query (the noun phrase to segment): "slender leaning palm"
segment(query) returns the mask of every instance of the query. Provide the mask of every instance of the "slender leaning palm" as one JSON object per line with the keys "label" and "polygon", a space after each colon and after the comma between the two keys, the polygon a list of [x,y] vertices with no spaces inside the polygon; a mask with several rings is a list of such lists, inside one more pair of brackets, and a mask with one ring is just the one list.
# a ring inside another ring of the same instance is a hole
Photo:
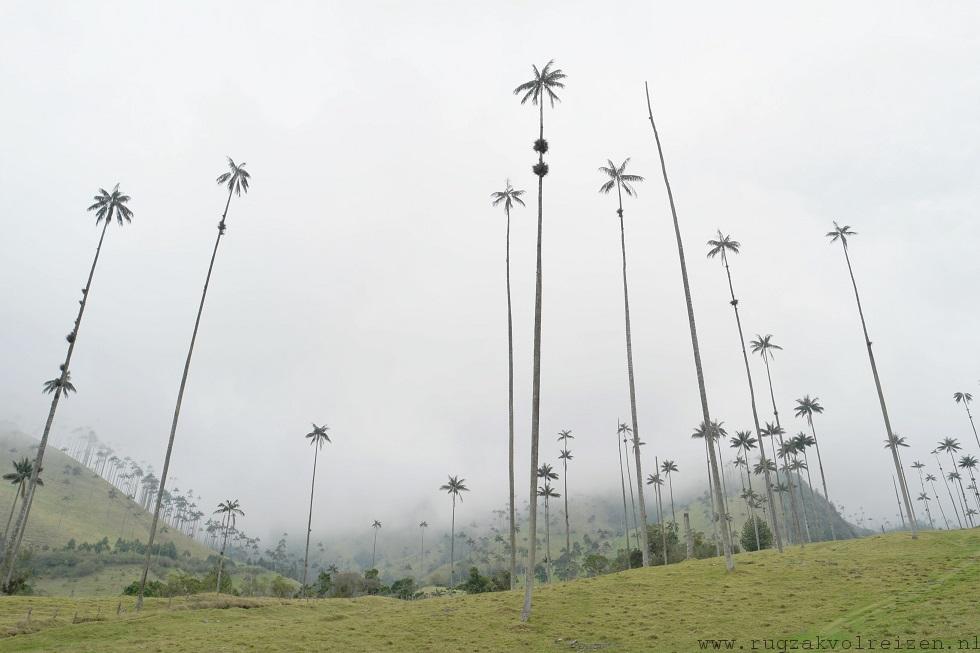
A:
{"label": "slender leaning palm", "polygon": [[669,493],[670,497],[672,521],[675,531],[679,528],[676,519],[676,514],[674,506],[674,501],[672,487],[672,474],[679,471],[676,462],[672,460],[664,460],[660,465],[660,471],[666,478],[668,482]]}
{"label": "slender leaning palm", "polygon": [[245,163],[237,164],[229,157],[227,161],[229,170],[219,175],[216,180],[219,185],[224,185],[229,189],[225,208],[217,227],[218,231],[205,280],[180,383],[162,470],[159,481],[153,517],[150,529],[144,564],[136,606],[137,610],[141,610],[149,569],[151,552],[157,530],[160,514],[182,402],[202,314],[218,248],[226,229],[226,221],[232,195],[240,196],[243,191],[248,193],[251,175],[245,170]]}
{"label": "slender leaning palm", "polygon": [[978,448],[980,448],[980,436],[977,431],[969,406],[969,405],[973,400],[972,394],[961,392],[955,392],[953,396],[955,402],[963,404],[971,424],[971,427],[974,433]]}
{"label": "slender leaning palm", "polygon": [[45,392],[53,395],[48,414],[32,467],[32,476],[28,483],[26,497],[21,506],[13,531],[8,533],[0,563],[0,570],[5,569],[3,588],[9,587],[20,546],[30,513],[37,484],[37,475],[41,470],[49,436],[60,399],[75,390],[70,380],[70,365],[83,317],[91,291],[94,274],[108,226],[115,217],[119,226],[131,222],[133,212],[127,205],[131,198],[119,190],[117,183],[110,192],[100,188],[88,210],[95,213],[97,226],[102,222],[102,230],[85,286],[81,289],[82,295],[77,314],[71,330],[66,337],[68,348],[56,382],[49,381],[45,383]]}
{"label": "slender leaning palm", "polygon": [[[648,476],[646,483],[654,486],[657,505],[657,512],[658,524],[662,537],[663,557],[664,565],[668,565],[668,553],[666,535],[666,529],[663,518],[664,512],[662,498],[662,487],[665,481],[659,472]],[[659,469],[659,460],[655,455],[655,469]]]}
{"label": "slender leaning palm", "polygon": [[616,189],[618,206],[616,211],[619,220],[621,239],[622,269],[624,300],[626,349],[628,379],[634,446],[636,482],[642,528],[638,528],[643,565],[649,565],[649,554],[646,529],[647,517],[646,512],[640,451],[635,443],[639,441],[639,435],[633,362],[627,269],[627,261],[625,243],[624,215],[622,199],[623,193],[630,197],[636,196],[635,184],[644,181],[642,176],[625,173],[631,159],[627,158],[618,166],[607,158],[607,165],[598,168],[607,180],[600,186],[599,193],[607,194]]}
{"label": "slender leaning palm", "polygon": [[450,584],[450,588],[455,587],[454,576],[454,552],[455,530],[455,510],[457,499],[462,503],[462,492],[470,491],[465,485],[465,480],[455,476],[448,476],[448,482],[440,487],[440,490],[447,492],[452,497],[452,510],[451,533],[451,557],[450,561],[451,565]]}
{"label": "slender leaning palm", "polygon": [[949,521],[942,506],[942,504],[935,486],[936,477],[932,474],[927,473],[925,476],[925,481],[930,483],[933,491],[933,496],[937,503],[947,531],[950,530],[950,526]]}
{"label": "slender leaning palm", "polygon": [[942,478],[952,505],[959,529],[964,528],[964,523],[960,516],[960,512],[957,506],[957,501],[954,497],[953,491],[950,487],[950,479],[946,474],[939,456],[940,447],[931,451],[935,458],[940,472],[940,477]]}
{"label": "slender leaning palm", "polygon": [[525,191],[514,189],[508,179],[504,190],[495,192],[491,196],[493,206],[503,205],[506,216],[506,241],[505,248],[508,350],[508,425],[509,429],[508,448],[509,502],[510,571],[510,587],[514,590],[516,574],[516,524],[515,501],[515,473],[514,462],[515,450],[514,427],[514,376],[513,331],[510,273],[510,213],[515,204],[526,206],[521,198]]}
{"label": "slender leaning palm", "polygon": [[[831,243],[840,241],[844,253],[855,296],[863,333],[879,401],[887,436],[891,438],[893,433],[873,352],[872,343],[869,336],[857,286],[849,256],[848,238],[857,235],[848,225],[840,225],[835,221],[833,230],[825,235],[831,239]],[[914,540],[917,536],[917,528],[912,507],[912,502],[903,471],[896,449],[892,448],[893,460],[898,477],[901,484],[902,496],[906,510],[911,519],[911,533]]]}
{"label": "slender leaning palm", "polygon": [[421,576],[424,570],[424,533],[426,528],[428,528],[428,524],[426,520],[419,523],[420,533],[420,558],[419,577],[421,581]]}
{"label": "slender leaning palm", "polygon": [[372,569],[376,569],[376,546],[378,533],[382,526],[381,521],[377,520],[373,520],[371,527],[374,531],[373,539],[372,554]]}
{"label": "slender leaning palm", "polygon": [[830,526],[831,535],[833,540],[836,540],[836,535],[834,527],[833,510],[829,497],[822,459],[813,421],[813,415],[823,413],[824,409],[820,403],[818,397],[811,398],[809,395],[804,395],[804,398],[795,400],[797,404],[794,410],[796,417],[806,419],[809,426],[813,440],[813,445],[816,451],[818,459],[818,466],[821,478],[824,496],[826,503],[827,520]]}
{"label": "slender leaning palm", "polygon": [[[739,310],[739,302],[735,296],[728,257],[739,253],[741,244],[718,230],[716,239],[708,240],[709,250],[707,256],[710,258],[719,257],[725,269],[731,296],[730,304],[733,308],[747,380],[754,427],[760,450],[760,455],[765,459],[765,449],[760,426],[754,388]],[[775,503],[768,466],[763,466],[767,491],[766,497],[769,504],[773,538],[779,552],[783,552],[782,538],[776,514]]]}
{"label": "slender leaning palm", "polygon": [[[691,291],[677,213],[671,188],[668,179],[663,151],[653,116],[648,87],[645,83],[646,96],[650,121],[657,147],[664,181],[670,205],[680,264],[682,280],[684,290],[696,373],[698,384],[704,424],[710,424],[711,420],[702,365]],[[717,488],[721,488],[720,467],[714,447],[709,447],[709,474]],[[726,563],[726,569],[730,571],[734,570],[734,560],[732,556],[732,543],[728,528],[723,528],[722,544]],[[715,515],[726,515],[723,498],[718,492],[715,497]]]}
{"label": "slender leaning palm", "polygon": [[925,479],[922,471],[925,466],[925,464],[917,460],[912,463],[911,468],[916,469],[919,475],[921,492],[917,498],[918,501],[923,501],[930,526],[931,529],[935,529],[934,523],[928,503],[931,499],[928,495],[925,486]]}
{"label": "slender leaning palm", "polygon": [[[552,561],[550,545],[550,531],[549,502],[550,498],[559,498],[560,496],[551,486],[549,480],[552,476],[548,475],[543,477],[545,478],[545,484],[537,488],[537,497],[544,497],[545,513],[546,537],[546,569],[548,582],[552,583]],[[552,477],[557,478],[557,474]]]}
{"label": "slender leaning palm", "polygon": [[745,499],[748,510],[749,516],[753,524],[756,543],[756,551],[762,550],[757,520],[756,520],[752,504],[750,500],[754,495],[751,483],[751,476],[748,467],[749,452],[756,447],[760,440],[752,435],[751,431],[736,431],[735,437],[730,438],[730,446],[743,454],[740,465],[744,464],[746,471],[746,475],[748,487],[748,493],[746,493],[746,488],[743,486],[743,499]]}
{"label": "slender leaning palm", "polygon": [[617,447],[618,451],[623,505],[624,513],[624,532],[626,543],[626,556],[628,568],[632,568],[630,554],[631,550],[629,533],[630,527],[626,500],[625,477],[622,455],[622,450],[619,440],[622,435],[625,439],[625,434],[630,431],[630,427],[626,423],[619,422],[617,430]]}
{"label": "slender leaning palm", "polygon": [[327,432],[330,428],[326,425],[320,426],[312,423],[313,430],[304,436],[310,441],[310,445],[314,447],[314,459],[311,486],[310,501],[304,560],[303,582],[302,586],[305,592],[307,581],[309,557],[309,546],[312,523],[313,503],[315,484],[318,453],[325,443],[332,442]]}
{"label": "slender leaning palm", "polygon": [[973,491],[974,497],[978,508],[980,508],[980,490],[978,487],[975,476],[975,471],[978,466],[978,460],[976,456],[970,455],[962,455],[958,462],[959,468],[966,470],[970,478],[971,482],[970,487]]}
{"label": "slender leaning palm", "polygon": [[228,500],[218,504],[218,508],[213,513],[222,515],[223,541],[219,556],[219,560],[217,572],[217,579],[216,592],[220,594],[221,590],[221,580],[223,568],[223,563],[229,532],[235,528],[236,520],[236,516],[244,516],[243,512],[240,508],[240,504],[238,500]]}
{"label": "slender leaning palm", "polygon": [[567,484],[568,476],[567,472],[568,464],[573,458],[572,452],[568,448],[568,440],[575,438],[568,429],[560,431],[558,441],[562,443],[562,448],[559,454],[559,458],[562,462],[563,468],[564,498],[564,513],[566,537],[566,555],[571,556],[570,539],[570,531],[568,507],[568,495]]}
{"label": "slender leaning palm", "polygon": [[938,443],[938,450],[948,453],[952,462],[952,467],[953,471],[949,473],[948,478],[956,481],[961,491],[962,500],[961,505],[962,510],[967,519],[968,524],[972,527],[975,523],[971,515],[967,514],[969,506],[961,476],[956,472],[957,464],[955,455],[962,447],[955,438],[946,437]]}
{"label": "slender leaning palm", "polygon": [[529,525],[532,535],[529,542],[528,565],[526,570],[525,594],[520,621],[525,622],[530,618],[536,548],[535,533],[537,519],[536,496],[536,474],[538,462],[540,403],[541,320],[542,316],[542,243],[543,221],[543,179],[549,169],[543,158],[548,149],[543,130],[543,112],[545,100],[549,101],[552,107],[558,98],[556,90],[564,88],[565,75],[559,68],[553,68],[553,59],[540,69],[533,65],[534,78],[514,88],[514,95],[521,95],[521,105],[530,102],[539,107],[539,137],[533,146],[538,155],[538,163],[532,168],[538,179],[538,198],[535,299],[533,346],[531,445],[530,459],[530,504]]}

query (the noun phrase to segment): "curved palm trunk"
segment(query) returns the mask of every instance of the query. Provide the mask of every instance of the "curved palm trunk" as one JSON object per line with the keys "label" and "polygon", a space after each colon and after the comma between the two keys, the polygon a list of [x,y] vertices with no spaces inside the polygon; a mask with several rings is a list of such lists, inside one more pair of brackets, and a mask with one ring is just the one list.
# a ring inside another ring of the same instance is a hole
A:
{"label": "curved palm trunk", "polygon": [[964,528],[964,525],[959,513],[953,493],[950,487],[949,482],[942,467],[941,461],[936,451],[933,451],[934,455],[937,461],[937,465],[939,468],[942,479],[949,495],[956,519],[960,529]]}
{"label": "curved palm trunk", "polygon": [[570,536],[570,530],[568,508],[567,472],[567,459],[564,460],[563,479],[564,487],[563,491],[565,528],[566,534],[566,554],[570,560],[571,559]]}
{"label": "curved palm trunk", "polygon": [[637,516],[635,497],[632,481],[632,471],[630,467],[629,454],[629,449],[628,440],[624,439],[623,445],[626,455],[626,467],[630,501],[632,511],[634,535],[634,540],[639,548],[641,542],[639,532],[639,522]]}
{"label": "curved palm trunk", "polygon": [[[533,348],[532,395],[531,447],[530,464],[530,496],[528,565],[525,569],[525,594],[520,621],[525,622],[530,618],[532,602],[534,569],[536,554],[536,537],[537,515],[536,495],[539,437],[540,405],[541,322],[542,318],[542,243],[543,221],[543,174],[538,174],[538,207],[536,261],[536,277]],[[543,142],[543,112],[544,94],[542,93],[539,104],[539,137]],[[543,165],[543,152],[539,152],[539,164]]]}
{"label": "curved palm trunk", "polygon": [[516,585],[516,525],[515,502],[515,465],[514,394],[514,374],[513,329],[510,272],[510,210],[505,206],[507,226],[506,233],[506,284],[507,306],[508,348],[508,421],[509,429],[508,452],[509,496],[509,527],[510,549],[510,589],[514,589]]}
{"label": "curved palm trunk", "polygon": [[897,505],[898,505],[899,513],[902,523],[903,529],[907,527],[907,524],[903,510],[901,500],[899,496],[898,488],[894,475],[893,478],[893,486],[895,493]]}
{"label": "curved palm trunk", "polygon": [[825,501],[827,502],[827,517],[830,528],[832,539],[836,541],[836,535],[834,527],[834,514],[832,505],[830,501],[820,452],[819,443],[816,435],[812,417],[808,417],[808,421],[813,439],[818,459],[818,465],[820,473]]}
{"label": "curved palm trunk", "polygon": [[930,483],[933,490],[934,497],[940,510],[941,514],[943,518],[946,530],[950,530],[950,525],[944,510],[942,507],[941,502],[936,489],[934,481]]}
{"label": "curved palm trunk", "polygon": [[453,495],[452,506],[451,533],[451,562],[450,585],[450,590],[455,586],[454,573],[454,549],[455,533],[454,529],[455,515],[455,506],[456,502],[455,495]]}
{"label": "curved palm trunk", "polygon": [[625,235],[621,191],[620,184],[617,180],[617,190],[619,203],[618,214],[620,223],[621,233],[622,267],[624,298],[626,345],[628,377],[635,458],[635,466],[637,477],[637,493],[639,498],[640,510],[643,525],[637,537],[641,547],[643,566],[649,566],[649,555],[646,528],[647,519],[643,491],[643,481],[641,469],[641,457],[638,444],[640,440],[639,435],[635,390],[634,371],[632,355],[631,330],[627,274],[627,263],[625,245]]}
{"label": "curved palm trunk", "polygon": [[314,463],[312,477],[310,498],[308,524],[306,539],[304,562],[303,583],[304,594],[307,584],[309,553],[309,546],[311,530],[314,493],[317,461],[318,455],[318,444],[314,441]]}
{"label": "curved palm trunk", "polygon": [[[928,495],[924,483],[925,483],[921,467],[918,470],[920,481],[920,487],[923,495],[928,499]],[[924,505],[929,523],[931,529],[935,529],[934,521],[933,521],[927,500],[924,501]]]}
{"label": "curved palm trunk", "polygon": [[4,576],[3,589],[9,586],[16,563],[16,557],[19,551],[34,497],[50,432],[58,405],[63,392],[63,388],[69,376],[70,363],[78,337],[80,325],[90,294],[93,278],[106,232],[112,215],[111,211],[106,217],[83,293],[77,316],[74,322],[65,359],[61,367],[61,373],[58,386],[55,390],[35,458],[25,500],[22,500],[21,507],[13,531],[7,533],[3,556],[0,562],[7,568]]}
{"label": "curved palm trunk", "polygon": [[550,544],[550,527],[549,504],[549,496],[545,494],[545,514],[546,536],[546,557],[547,565],[546,570],[549,585],[552,581],[552,562]]}
{"label": "curved palm trunk", "polygon": [[148,540],[147,549],[136,605],[137,612],[142,609],[144,595],[151,558],[150,552],[155,539],[172,453],[183,398],[194,348],[217,252],[223,235],[232,193],[230,188],[223,215],[218,227],[218,234],[215,242],[206,277],[187,355],[178,392],[163,468],[160,476],[153,518],[151,524]]}
{"label": "curved palm trunk", "polygon": [[419,576],[420,582],[424,571],[424,528],[420,528],[420,559]]}
{"label": "curved palm trunk", "polygon": [[809,526],[806,507],[805,494],[803,490],[803,480],[801,475],[797,470],[796,473],[800,496],[802,519],[803,519],[804,531],[807,543],[812,543],[812,539]]}
{"label": "curved palm trunk", "polygon": [[219,561],[217,573],[217,582],[216,593],[221,594],[221,581],[223,569],[223,561],[224,559],[230,523],[230,517],[227,517],[223,522],[224,530],[223,541],[219,556]]}
{"label": "curved palm trunk", "polygon": [[676,515],[674,505],[674,501],[672,487],[672,474],[668,472],[667,474],[669,489],[671,508],[672,516],[672,520],[675,530],[679,529],[676,519]]}
{"label": "curved palm trunk", "polygon": [[[703,415],[703,421],[707,427],[711,424],[694,314],[693,306],[682,242],[675,205],[667,174],[662,148],[652,113],[648,87],[645,82],[646,96],[650,121],[654,134],[672,214],[687,308],[692,344]],[[734,560],[732,556],[732,544],[727,527],[723,529],[723,547],[726,563],[726,568],[730,571],[734,570]],[[720,489],[719,468],[713,448],[709,446],[710,472],[716,486]],[[716,511],[720,514],[724,514],[724,505],[720,496],[716,496]],[[637,450],[637,461],[640,454]]]}
{"label": "curved palm trunk", "polygon": [[[730,304],[733,306],[750,395],[750,401],[754,425],[759,444],[761,456],[765,459],[764,442],[759,422],[754,388],[738,306],[738,301],[735,297],[730,269],[725,251],[722,249],[722,260],[724,264],[729,285],[731,298]],[[768,466],[764,465],[764,474],[767,491],[767,499],[772,517],[772,533],[779,552],[783,551],[782,539],[776,516],[775,502],[772,490],[772,485],[769,474]],[[746,463],[750,489],[751,489],[751,475],[748,466],[748,454],[746,451]],[[756,534],[757,544],[759,538]]]}
{"label": "curved palm trunk", "polygon": [[964,399],[963,403],[967,413],[973,431],[976,439],[978,448],[980,448],[980,435],[979,435],[973,419],[972,414],[969,408],[967,401]]}
{"label": "curved palm trunk", "polygon": [[716,487],[714,479],[712,478],[709,451],[709,446],[707,438],[705,440],[705,451],[706,469],[709,486],[709,497],[711,506],[713,535],[716,549],[716,555],[721,556],[722,554],[721,541],[718,529],[718,524],[720,517],[717,511],[717,506],[715,502],[716,494]]}
{"label": "curved palm trunk", "polygon": [[[974,521],[972,517],[968,512],[969,504],[962,481],[962,478],[957,478],[957,483],[961,491],[962,501],[961,507],[968,523],[972,528],[974,525]],[[956,463],[952,450],[948,450],[952,464],[952,468],[954,472],[958,469]]]}
{"label": "curved palm trunk", "polygon": [[622,449],[620,445],[620,439],[617,431],[616,437],[621,477],[621,484],[623,504],[624,514],[624,533],[626,541],[626,556],[628,568],[632,568],[631,563],[630,554],[631,550],[629,533],[630,529],[626,499],[625,478],[623,464]]}
{"label": "curved palm trunk", "polygon": [[[657,502],[658,517],[658,521],[662,536],[662,541],[664,563],[665,567],[668,563],[668,555],[666,534],[666,530],[663,518],[662,493],[660,484],[655,484],[655,490]],[[655,469],[659,470],[659,462],[657,457],[655,457]]]}
{"label": "curved palm trunk", "polygon": [[[793,491],[791,475],[787,466],[783,470],[787,482],[792,514],[794,522],[796,540],[802,548],[804,543],[799,513],[797,508],[795,494]],[[780,432],[779,437],[780,450],[782,449],[784,442],[781,432],[781,427],[779,415],[774,396],[774,391],[768,359],[764,354],[763,359],[765,363],[774,417],[776,421],[776,425]],[[779,466],[777,462],[777,484],[778,482],[778,472]],[[780,451],[774,448],[774,454]]]}
{"label": "curved palm trunk", "polygon": [[[865,341],[885,427],[889,442],[894,439],[881,384],[872,348],[872,343],[869,337],[857,287],[846,243],[841,242],[843,249],[854,291]],[[897,448],[892,447],[893,460],[901,487],[902,495],[906,511],[910,518],[912,539],[917,538],[917,528],[909,492],[901,464],[898,455]]]}

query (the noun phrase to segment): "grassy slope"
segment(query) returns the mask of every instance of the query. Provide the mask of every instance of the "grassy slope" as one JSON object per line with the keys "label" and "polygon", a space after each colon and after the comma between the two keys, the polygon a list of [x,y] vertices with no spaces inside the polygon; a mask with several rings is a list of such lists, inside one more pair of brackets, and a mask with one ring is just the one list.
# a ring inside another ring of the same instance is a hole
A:
{"label": "grassy slope", "polygon": [[[115,499],[109,499],[110,484],[56,448],[49,447],[45,454],[42,478],[46,484],[36,492],[27,530],[24,537],[24,544],[62,548],[71,537],[78,542],[96,542],[106,535],[113,544],[117,538],[147,540],[152,516],[117,491]],[[0,435],[0,469],[4,474],[12,469],[10,460],[27,456],[33,459],[37,451],[28,447],[35,441],[24,436],[5,433]],[[194,558],[205,558],[210,553],[206,546],[168,528],[157,535],[160,542],[174,541],[180,554],[187,549]],[[6,523],[15,491],[14,485],[0,481],[0,530]],[[66,466],[81,468],[81,474],[64,473]]]}
{"label": "grassy slope", "polygon": [[[915,542],[904,533],[795,548],[781,556],[771,551],[737,556],[738,569],[728,576],[717,559],[632,571],[541,588],[536,594],[532,623],[519,624],[520,594],[503,593],[408,602],[372,597],[351,600],[293,601],[258,601],[253,609],[210,609],[198,602],[154,601],[146,613],[115,615],[118,599],[88,600],[9,598],[0,600],[0,627],[13,628],[31,606],[38,632],[0,640],[1,651],[53,650],[62,651],[274,651],[315,650],[371,651],[431,650],[435,651],[588,650],[595,649],[697,651],[697,639],[709,637],[746,639],[802,636],[836,636],[940,638],[951,644],[974,633],[980,608],[980,531],[966,532],[926,532]],[[70,625],[71,614],[94,615],[100,608],[107,621]],[[61,611],[57,621],[49,621],[54,609]]]}

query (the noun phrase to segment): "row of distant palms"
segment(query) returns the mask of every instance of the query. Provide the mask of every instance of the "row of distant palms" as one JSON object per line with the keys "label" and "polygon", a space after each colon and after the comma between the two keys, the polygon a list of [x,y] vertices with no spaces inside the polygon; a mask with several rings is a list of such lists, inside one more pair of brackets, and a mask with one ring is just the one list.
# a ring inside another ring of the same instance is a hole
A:
{"label": "row of distant palms", "polygon": [[[61,398],[76,390],[71,379],[70,366],[82,321],[90,296],[93,279],[108,226],[115,219],[120,226],[131,221],[134,214],[128,205],[131,198],[120,190],[117,183],[110,192],[100,188],[88,210],[95,213],[97,225],[103,225],[97,247],[82,294],[77,315],[67,336],[68,348],[64,361],[59,366],[60,374],[44,384],[43,391],[53,395],[50,407],[19,513],[12,530],[8,528],[0,568],[3,573],[3,588],[9,587],[28,520],[52,425]],[[218,247],[226,229],[226,222],[232,196],[249,191],[250,175],[245,169],[245,163],[237,164],[229,158],[227,171],[217,176],[217,183],[228,188],[228,198],[218,226],[218,235],[214,246],[182,375],[162,472],[160,477],[136,608],[141,608],[151,559],[151,552],[157,531],[179,416],[194,348]]]}

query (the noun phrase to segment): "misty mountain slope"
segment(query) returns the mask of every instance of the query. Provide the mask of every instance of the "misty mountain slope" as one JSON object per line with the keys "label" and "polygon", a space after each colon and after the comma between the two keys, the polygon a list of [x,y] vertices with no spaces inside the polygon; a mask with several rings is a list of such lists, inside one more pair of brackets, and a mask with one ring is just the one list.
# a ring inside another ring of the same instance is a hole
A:
{"label": "misty mountain slope", "polygon": [[[45,546],[51,549],[63,548],[71,538],[78,544],[85,542],[93,544],[105,537],[113,544],[118,539],[147,541],[152,516],[104,479],[54,447],[47,447],[41,478],[45,484],[37,490],[24,539],[25,544],[42,550]],[[32,460],[36,454],[36,441],[26,435],[7,432],[0,434],[0,473],[5,474],[12,470],[12,460],[28,457]],[[158,541],[162,544],[173,542],[181,556],[186,551],[194,558],[206,558],[211,551],[202,544],[168,527],[158,531]],[[6,480],[0,483],[0,529],[9,516],[16,489]],[[17,519],[16,510],[13,519]]]}
{"label": "misty mountain slope", "polygon": [[[118,599],[82,600],[13,597],[0,604],[0,627],[25,632],[2,641],[4,651],[127,651],[158,647],[171,653],[206,650],[319,651],[474,651],[575,650],[682,651],[699,650],[698,639],[716,638],[735,639],[748,651],[752,639],[807,638],[884,638],[941,639],[949,649],[974,632],[978,604],[975,589],[980,579],[980,530],[947,532],[923,532],[917,541],[902,533],[815,545],[781,554],[769,551],[736,555],[736,572],[727,575],[719,560],[700,560],[544,586],[536,589],[531,622],[520,624],[521,592],[506,592],[406,601],[376,597],[291,601],[203,597],[149,601],[145,613],[134,614],[131,597],[124,601],[122,615],[115,614]],[[71,612],[105,617],[103,621],[72,625]],[[29,628],[23,620],[28,607],[33,609],[34,620]]]}

